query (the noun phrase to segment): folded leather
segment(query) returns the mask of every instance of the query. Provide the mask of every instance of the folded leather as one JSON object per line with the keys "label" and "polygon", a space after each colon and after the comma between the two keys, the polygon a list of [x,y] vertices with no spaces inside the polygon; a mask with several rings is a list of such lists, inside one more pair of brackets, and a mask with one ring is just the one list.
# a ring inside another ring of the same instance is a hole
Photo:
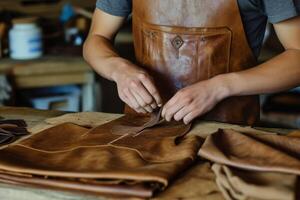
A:
{"label": "folded leather", "polygon": [[[78,191],[78,184],[83,184],[78,180],[86,179],[90,183],[84,183],[85,187],[85,192],[98,193],[112,193],[116,194],[127,195],[142,197],[146,196],[150,197],[156,189],[162,190],[168,186],[169,182],[194,162],[201,144],[199,138],[195,136],[185,136],[190,129],[190,125],[185,125],[182,123],[174,122],[170,123],[162,122],[153,127],[159,120],[151,118],[155,123],[151,124],[148,117],[132,116],[128,115],[92,129],[85,128],[71,123],[65,123],[43,131],[17,143],[0,150],[0,168],[2,171],[2,180],[18,182],[24,184],[30,184],[42,186],[56,187],[58,189],[64,188],[71,190]],[[99,184],[98,180],[114,180],[122,183],[121,185],[116,184],[112,187],[106,186],[106,191]],[[119,190],[117,186],[123,185],[127,186],[124,188],[133,188],[128,190]],[[129,129],[125,132],[119,131],[117,127],[123,127],[125,126]],[[31,177],[18,177],[15,173],[19,174],[33,176]],[[137,132],[137,127],[143,127],[146,123],[147,127]],[[77,183],[70,182],[69,178]],[[137,185],[143,185],[143,187],[137,187]]]}
{"label": "folded leather", "polygon": [[0,120],[0,145],[6,144],[10,143],[14,141],[20,137],[28,134],[28,132],[26,128],[27,126],[24,120]]}
{"label": "folded leather", "polygon": [[60,189],[60,190],[85,193],[91,193],[97,195],[97,194],[115,196],[131,196],[148,197],[153,195],[153,190],[147,187],[142,184],[131,185],[127,185],[106,183],[99,181],[99,184],[95,181],[91,183],[85,181],[75,180],[53,179],[49,179],[41,177],[36,177],[34,176],[28,177],[20,175],[12,175],[5,173],[0,173],[0,182],[31,187],[46,188]]}
{"label": "folded leather", "polygon": [[215,200],[225,200],[222,194],[219,190],[217,185],[215,182],[215,175],[211,169],[210,162],[206,162],[200,161],[191,167],[184,173],[177,178],[167,190],[157,195],[155,199],[164,200],[164,199],[169,200],[197,200],[201,199],[210,200],[208,199]]}
{"label": "folded leather", "polygon": [[245,169],[261,171],[278,172],[288,173],[300,175],[300,138],[275,135],[261,135],[240,133],[233,130],[219,130],[219,131],[207,137],[199,152],[200,156],[217,163],[240,168]]}
{"label": "folded leather", "polygon": [[243,200],[247,199],[256,200],[294,200],[296,196],[295,195],[297,179],[297,175],[292,174],[288,174],[269,172],[261,172],[253,171],[241,170],[223,165],[217,164],[213,164],[212,169],[216,176],[216,182],[219,188],[222,192],[224,196],[227,200]]}

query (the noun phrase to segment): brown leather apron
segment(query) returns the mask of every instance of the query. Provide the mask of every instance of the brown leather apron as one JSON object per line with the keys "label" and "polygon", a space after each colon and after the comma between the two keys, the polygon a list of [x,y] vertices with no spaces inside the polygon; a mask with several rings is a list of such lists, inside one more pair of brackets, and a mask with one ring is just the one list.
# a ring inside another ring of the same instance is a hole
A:
{"label": "brown leather apron", "polygon": [[[133,0],[133,27],[135,51],[136,57],[138,64],[146,69],[153,77],[161,95],[166,102],[171,97],[179,90],[190,85],[213,77],[220,74],[244,70],[255,65],[256,60],[251,51],[248,45],[236,0]],[[232,97],[225,100],[220,103],[210,112],[205,117],[204,119],[230,123],[247,124],[252,125],[259,117],[259,105],[258,96],[244,96],[242,97]]]}

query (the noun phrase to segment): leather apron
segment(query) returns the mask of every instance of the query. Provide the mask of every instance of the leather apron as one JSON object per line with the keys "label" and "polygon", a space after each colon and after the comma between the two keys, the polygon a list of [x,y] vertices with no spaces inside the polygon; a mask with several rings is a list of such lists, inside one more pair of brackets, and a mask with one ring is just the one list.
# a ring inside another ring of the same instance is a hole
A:
{"label": "leather apron", "polygon": [[[154,78],[156,86],[165,102],[173,96],[178,90],[195,83],[212,78],[216,75],[244,70],[254,66],[257,63],[248,44],[245,34],[238,6],[236,0],[133,0],[133,28],[135,52],[138,65],[142,66]],[[210,112],[203,117],[203,119],[229,123],[244,124],[252,125],[259,117],[259,103],[258,96],[244,96],[240,97],[231,97],[222,101]]]}

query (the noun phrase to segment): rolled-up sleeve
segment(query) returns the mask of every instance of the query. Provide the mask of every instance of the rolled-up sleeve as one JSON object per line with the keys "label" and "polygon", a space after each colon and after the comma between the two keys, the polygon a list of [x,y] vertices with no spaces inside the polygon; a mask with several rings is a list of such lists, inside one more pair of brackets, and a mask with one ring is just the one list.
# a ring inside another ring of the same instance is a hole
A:
{"label": "rolled-up sleeve", "polygon": [[109,14],[116,16],[126,17],[131,13],[132,7],[132,1],[130,0],[97,0],[96,5],[97,8]]}
{"label": "rolled-up sleeve", "polygon": [[299,12],[300,4],[300,0],[264,0],[264,5],[265,11],[269,21],[272,23],[276,23],[295,17],[300,15],[300,10]]}

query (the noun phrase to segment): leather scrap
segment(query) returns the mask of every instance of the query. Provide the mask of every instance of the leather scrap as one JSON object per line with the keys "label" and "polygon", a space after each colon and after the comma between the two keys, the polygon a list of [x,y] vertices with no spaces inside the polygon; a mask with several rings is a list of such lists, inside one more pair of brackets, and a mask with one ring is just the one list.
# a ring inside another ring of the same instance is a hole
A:
{"label": "leather scrap", "polygon": [[291,174],[278,173],[270,172],[263,172],[243,170],[238,169],[219,164],[215,164],[211,167],[216,176],[216,182],[220,190],[224,196],[226,200],[249,200],[247,199],[256,200],[292,200],[296,199],[295,191],[297,190],[296,186],[297,180],[297,175]]}
{"label": "leather scrap", "polygon": [[241,133],[233,130],[219,130],[219,131],[207,137],[199,152],[200,156],[213,162],[229,166],[256,171],[275,172],[279,172],[300,175],[300,138],[276,135],[261,135]]}
{"label": "leather scrap", "polygon": [[147,129],[158,125],[165,120],[163,119],[161,119],[162,108],[155,110],[152,114],[151,112],[150,118],[147,122],[141,125],[134,125],[136,126],[128,125],[123,125],[114,126],[113,130],[112,128],[112,133],[114,134],[121,135],[130,134],[137,135],[143,131]]}
{"label": "leather scrap", "polygon": [[169,188],[165,191],[157,195],[154,199],[159,200],[164,200],[164,199],[168,200],[172,199],[189,200],[197,200],[201,199],[210,200],[225,200],[217,185],[215,182],[215,175],[211,169],[211,166],[209,162],[198,161],[186,171],[182,174],[179,175]]}
{"label": "leather scrap", "polygon": [[286,136],[292,137],[295,137],[300,138],[300,130],[296,130],[291,132]]}
{"label": "leather scrap", "polygon": [[0,121],[0,145],[8,144],[13,142],[19,138],[21,137],[29,134],[26,127],[27,127],[26,122],[23,120],[7,120],[3,119],[1,120]]}

